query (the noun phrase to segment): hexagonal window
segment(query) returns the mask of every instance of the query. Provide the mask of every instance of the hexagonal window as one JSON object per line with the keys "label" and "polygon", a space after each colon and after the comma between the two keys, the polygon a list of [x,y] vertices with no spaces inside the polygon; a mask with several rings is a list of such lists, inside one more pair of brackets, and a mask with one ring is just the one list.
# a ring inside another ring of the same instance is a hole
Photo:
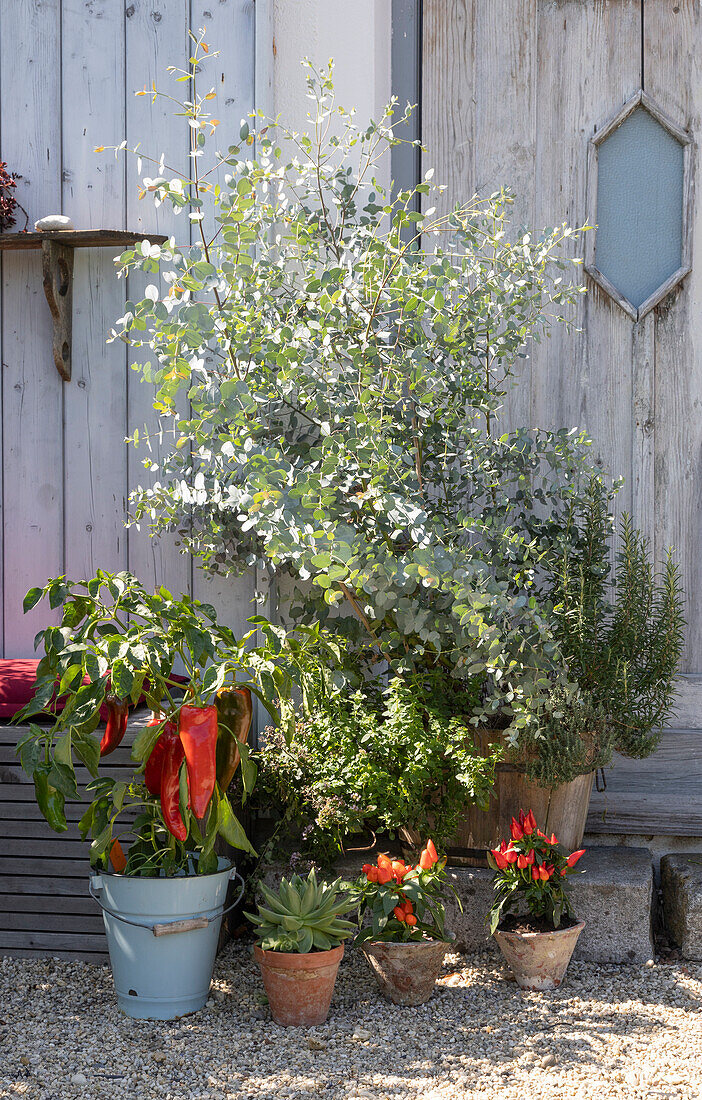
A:
{"label": "hexagonal window", "polygon": [[640,92],[591,140],[588,170],[589,224],[597,226],[586,237],[586,271],[634,320],[640,319],[674,288],[690,269],[689,239],[687,230],[690,180],[690,136],[666,116],[644,92]]}

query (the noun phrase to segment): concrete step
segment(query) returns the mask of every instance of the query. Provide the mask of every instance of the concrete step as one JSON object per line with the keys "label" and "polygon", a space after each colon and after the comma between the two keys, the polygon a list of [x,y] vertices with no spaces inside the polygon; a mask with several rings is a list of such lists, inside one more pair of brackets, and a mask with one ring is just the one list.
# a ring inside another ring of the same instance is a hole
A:
{"label": "concrete step", "polygon": [[[571,878],[571,895],[576,915],[587,923],[577,944],[574,957],[599,963],[640,964],[653,957],[652,924],[653,870],[649,849],[635,848],[592,847],[578,864],[585,873]],[[487,934],[486,918],[493,899],[493,872],[485,869],[451,867],[449,871],[450,880],[463,905],[462,914],[454,898],[448,897],[446,926],[456,934],[458,948],[469,953],[493,945]],[[702,907],[702,877],[700,903]]]}
{"label": "concrete step", "polygon": [[[650,850],[644,848],[614,847],[590,847],[578,865],[586,873],[571,877],[571,895],[576,916],[586,922],[573,957],[600,963],[641,964],[652,958],[654,953],[652,936],[653,866]],[[448,877],[462,904],[462,913],[449,891],[446,900],[446,929],[456,934],[456,948],[467,953],[498,948],[488,933],[486,920],[493,900],[493,872],[488,869],[448,867]],[[336,865],[335,874],[346,880],[358,876],[361,861],[346,859]],[[276,889],[282,874],[290,875],[289,869],[276,865],[269,867],[263,879],[270,886]]]}
{"label": "concrete step", "polygon": [[661,860],[661,884],[663,913],[667,930],[672,940],[680,949],[683,958],[702,962],[702,855],[698,853],[666,854]]}

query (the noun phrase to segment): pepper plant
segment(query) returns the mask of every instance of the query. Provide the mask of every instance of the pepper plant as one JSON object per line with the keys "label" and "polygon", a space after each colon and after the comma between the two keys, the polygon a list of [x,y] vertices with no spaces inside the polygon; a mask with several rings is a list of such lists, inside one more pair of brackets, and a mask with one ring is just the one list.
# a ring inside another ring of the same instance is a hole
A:
{"label": "pepper plant", "polygon": [[533,812],[520,810],[518,819],[512,818],[510,842],[503,840],[498,848],[488,851],[488,862],[496,872],[494,884],[495,898],[489,917],[490,933],[494,933],[505,918],[511,914],[545,922],[549,928],[558,929],[563,918],[573,916],[567,889],[566,877],[571,874],[585,850],[578,850],[566,856],[560,847],[555,833],[548,837],[538,828]]}
{"label": "pepper plant", "polygon": [[[90,857],[93,865],[124,864],[119,838],[131,837],[125,872],[140,875],[171,874],[196,864],[199,874],[216,869],[215,841],[218,835],[235,848],[254,852],[226,794],[236,765],[240,759],[244,799],[252,791],[256,771],[245,739],[251,719],[251,692],[281,721],[292,686],[304,677],[305,649],[310,639],[318,650],[318,632],[310,631],[293,638],[259,618],[251,620],[256,627],[239,641],[217,618],[212,606],[184,595],[177,599],[163,587],[151,594],[130,574],[99,571],[91,580],[74,583],[61,576],[29,591],[24,602],[26,612],[46,597],[51,608],[62,607],[61,624],[40,631],[35,642],[43,647],[33,699],[15,719],[30,724],[17,746],[23,768],[33,778],[38,805],[53,830],[66,832],[65,799],[78,799],[75,761],[83,764],[93,778],[86,787],[93,800],[80,822],[81,835],[92,838]],[[152,720],[137,733],[130,750],[135,772],[130,780],[119,780],[102,772],[103,763],[126,736],[128,710],[143,697],[152,710]],[[101,739],[95,734],[105,707],[106,727]],[[263,645],[252,645],[255,628],[263,632]],[[254,677],[241,685],[236,677]],[[31,720],[41,716],[49,725]]]}
{"label": "pepper plant", "polygon": [[[359,944],[368,939],[390,942],[406,942],[420,940],[426,937],[448,941],[444,927],[445,913],[443,898],[448,887],[445,874],[446,858],[438,855],[435,845],[430,838],[422,851],[416,866],[406,865],[403,859],[393,859],[385,853],[378,855],[376,864],[363,865],[361,876],[354,885],[352,896],[358,910],[359,933],[355,941]],[[457,904],[461,907],[460,899],[456,896]]]}

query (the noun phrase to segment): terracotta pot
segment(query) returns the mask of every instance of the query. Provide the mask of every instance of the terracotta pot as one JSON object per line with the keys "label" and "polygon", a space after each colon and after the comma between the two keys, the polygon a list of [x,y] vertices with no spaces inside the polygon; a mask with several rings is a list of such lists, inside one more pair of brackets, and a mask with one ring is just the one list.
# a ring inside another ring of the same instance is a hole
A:
{"label": "terracotta pot", "polygon": [[254,945],[254,956],[259,965],[264,985],[274,1020],[282,1026],[297,1026],[309,1028],[324,1023],[327,1017],[339,966],[344,953],[344,944],[327,951],[316,951],[305,954],[262,950],[258,945]]}
{"label": "terracotta pot", "polygon": [[362,949],[369,963],[381,991],[388,1000],[398,1005],[412,1006],[424,1003],[430,999],[443,963],[444,956],[449,946],[448,942],[429,939],[414,942],[398,943],[378,941],[364,941]]}
{"label": "terracotta pot", "polygon": [[497,930],[494,935],[499,947],[519,986],[529,990],[550,990],[560,986],[573,953],[578,938],[584,927],[584,922],[579,922],[571,927],[543,933],[522,933]]}

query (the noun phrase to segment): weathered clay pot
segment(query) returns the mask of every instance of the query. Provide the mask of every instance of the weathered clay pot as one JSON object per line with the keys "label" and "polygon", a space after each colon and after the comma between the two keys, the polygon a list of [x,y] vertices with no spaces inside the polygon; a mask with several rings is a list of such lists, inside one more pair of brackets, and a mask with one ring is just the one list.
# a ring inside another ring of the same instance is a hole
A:
{"label": "weathered clay pot", "polygon": [[254,956],[259,965],[274,1021],[283,1026],[311,1027],[324,1023],[327,1017],[339,966],[344,953],[344,944],[327,951],[317,951],[306,954],[265,951],[254,945]]}
{"label": "weathered clay pot", "polygon": [[571,927],[543,933],[522,933],[497,930],[494,935],[499,947],[519,986],[529,990],[551,990],[561,985],[578,938],[584,927],[584,922],[579,922]]}
{"label": "weathered clay pot", "polygon": [[409,1006],[419,1005],[430,999],[443,963],[444,956],[449,945],[444,941],[428,939],[414,942],[398,943],[378,941],[367,941],[362,944],[362,949],[374,974],[379,987],[384,996],[395,1004]]}

